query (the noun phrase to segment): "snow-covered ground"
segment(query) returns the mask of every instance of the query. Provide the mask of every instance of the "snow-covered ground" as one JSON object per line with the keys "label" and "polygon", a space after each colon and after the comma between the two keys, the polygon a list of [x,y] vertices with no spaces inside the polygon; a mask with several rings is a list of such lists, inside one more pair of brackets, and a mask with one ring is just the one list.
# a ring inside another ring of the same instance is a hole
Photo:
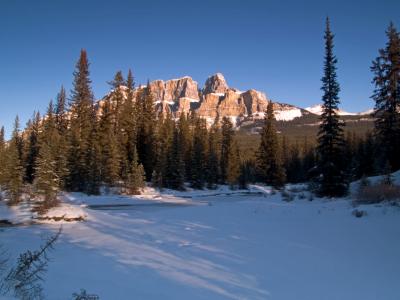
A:
{"label": "snow-covered ground", "polygon": [[[352,215],[353,207],[348,199],[337,200],[315,199],[309,202],[307,192],[297,192],[294,201],[284,202],[280,193],[272,193],[268,187],[252,186],[249,191],[232,191],[224,187],[214,190],[179,192],[165,190],[161,193],[147,188],[145,194],[137,197],[115,196],[105,196],[91,197],[80,194],[65,194],[62,207],[48,213],[62,215],[67,212],[73,215],[85,215],[87,221],[81,222],[62,223],[63,231],[54,251],[50,253],[51,261],[45,279],[45,292],[48,299],[70,299],[72,294],[82,288],[105,299],[272,299],[281,300],[304,299],[308,300],[335,299],[373,299],[398,300],[400,295],[400,208],[383,204],[358,207],[368,212],[366,216],[357,218]],[[41,237],[50,235],[58,230],[60,223],[51,222],[37,225],[10,227],[0,229],[1,243],[7,247],[12,255],[37,247],[41,242]],[[27,210],[10,210],[0,203],[0,217],[17,218],[27,217]]]}

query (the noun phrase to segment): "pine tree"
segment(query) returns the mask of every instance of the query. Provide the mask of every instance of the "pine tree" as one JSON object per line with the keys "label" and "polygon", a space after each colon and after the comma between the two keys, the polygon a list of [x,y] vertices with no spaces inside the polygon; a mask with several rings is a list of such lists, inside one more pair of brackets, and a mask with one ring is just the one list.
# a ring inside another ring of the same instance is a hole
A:
{"label": "pine tree", "polygon": [[19,119],[17,115],[14,123],[14,127],[12,137],[6,150],[5,175],[6,173],[5,186],[6,195],[9,200],[8,205],[15,205],[19,203],[23,185],[23,169],[21,160],[20,145],[20,138]]}
{"label": "pine tree", "polygon": [[117,71],[115,75],[113,80],[109,82],[109,84],[113,90],[112,91],[111,103],[114,116],[115,134],[118,136],[120,129],[120,117],[123,101],[124,103],[124,94],[123,90],[125,90],[125,81],[124,79],[121,71]]}
{"label": "pine tree", "polygon": [[5,132],[4,127],[3,125],[0,129],[0,192],[4,186],[5,182],[5,178],[6,158],[6,149]]}
{"label": "pine tree", "polygon": [[41,144],[36,169],[35,185],[36,193],[41,196],[43,196],[43,208],[49,208],[54,206],[57,202],[57,196],[59,189],[59,178],[56,171],[56,161],[54,157],[50,147],[46,141]]}
{"label": "pine tree", "polygon": [[248,183],[252,181],[254,181],[252,177],[253,177],[253,168],[254,170],[253,162],[249,160],[245,160],[247,161],[243,161],[240,165],[240,172],[238,181],[239,187],[239,189],[248,189]]}
{"label": "pine tree", "polygon": [[87,175],[88,173],[86,188],[86,193],[94,195],[100,194],[101,178],[101,164],[100,166],[101,152],[98,130],[98,123],[95,115],[95,111],[92,109],[92,127],[89,136],[89,146],[87,151],[86,158],[88,169]]}
{"label": "pine tree", "polygon": [[333,35],[330,29],[329,19],[326,20],[325,41],[325,51],[324,74],[322,79],[323,103],[323,112],[321,116],[321,123],[318,134],[318,144],[317,151],[318,155],[317,168],[317,175],[316,182],[318,186],[318,193],[322,196],[342,196],[346,194],[348,189],[348,184],[346,178],[344,161],[343,156],[344,145],[343,122],[341,122],[337,113],[339,102],[338,96],[340,89],[339,85],[337,81],[336,68],[337,59],[333,53]]}
{"label": "pine tree", "polygon": [[102,114],[99,121],[98,138],[100,149],[101,154],[100,163],[101,176],[100,177],[105,184],[109,186],[115,186],[119,178],[120,164],[120,160],[117,142],[114,131],[113,113],[111,105],[110,99],[106,99],[103,105],[102,110]]}
{"label": "pine tree", "polygon": [[134,149],[131,163],[127,179],[127,183],[126,186],[128,194],[140,194],[140,189],[144,188],[145,186],[145,174],[144,170],[143,165],[138,163],[138,157],[136,149]]}
{"label": "pine tree", "polygon": [[240,168],[241,164],[240,159],[240,155],[238,147],[236,143],[236,141],[233,141],[231,146],[229,147],[226,174],[226,181],[230,186],[231,188],[235,188],[238,186],[240,173]]}
{"label": "pine tree", "polygon": [[146,180],[151,182],[151,179],[155,165],[156,147],[156,132],[155,128],[156,120],[156,115],[154,105],[154,98],[148,83],[146,87],[142,93],[137,97],[136,106],[138,119],[137,128],[137,148],[139,159],[143,166],[146,174]]}
{"label": "pine tree", "polygon": [[36,161],[39,151],[39,141],[38,143],[40,128],[41,118],[39,112],[34,112],[32,119],[28,121],[25,131],[25,135],[27,136],[26,141],[24,144],[23,159],[23,163],[25,171],[24,180],[29,183],[33,183],[35,176]]}
{"label": "pine tree", "polygon": [[220,133],[219,128],[216,122],[210,129],[208,137],[208,147],[206,173],[207,188],[211,189],[215,188],[219,181],[220,173],[220,168],[219,157],[218,153],[220,152],[219,142],[220,144]]}
{"label": "pine tree", "polygon": [[57,129],[62,136],[66,133],[68,126],[68,118],[66,110],[66,92],[63,86],[62,85],[60,91],[57,95],[56,105],[55,112]]}
{"label": "pine tree", "polygon": [[88,192],[94,182],[89,182],[93,176],[89,176],[92,171],[91,166],[96,163],[93,156],[96,151],[94,151],[97,146],[92,144],[94,142],[96,119],[94,112],[94,99],[90,85],[91,83],[89,76],[89,64],[86,51],[82,49],[74,74],[73,88],[71,92],[70,115],[69,146],[68,161],[69,176],[68,181],[68,188],[75,191]]}
{"label": "pine tree", "polygon": [[285,181],[285,173],[281,156],[280,147],[274,123],[273,103],[270,100],[267,107],[267,112],[264,120],[264,124],[263,128],[261,132],[261,140],[257,154],[257,167],[261,180],[267,184],[271,185],[278,188],[282,187]]}
{"label": "pine tree", "polygon": [[385,166],[387,161],[391,167],[392,172],[400,168],[400,160],[398,157],[400,150],[400,36],[392,22],[386,32],[388,41],[385,48],[379,50],[379,56],[373,62],[371,69],[374,75],[373,82],[375,86],[374,92],[372,97],[375,101],[375,131],[380,150],[381,158],[381,167]]}
{"label": "pine tree", "polygon": [[68,134],[68,118],[66,110],[66,92],[63,86],[62,86],[57,96],[55,111],[55,117],[56,127],[58,135],[57,146],[54,150],[55,154],[56,167],[56,171],[59,178],[59,183],[60,189],[64,189],[69,171],[67,165],[68,146],[68,141],[66,138]]}
{"label": "pine tree", "polygon": [[196,117],[195,126],[193,134],[192,158],[191,163],[191,183],[192,187],[198,189],[202,189],[205,183],[206,167],[207,140],[207,131],[206,124],[205,120],[200,118]]}
{"label": "pine tree", "polygon": [[172,152],[174,151],[172,143],[173,143],[173,137],[174,133],[175,123],[170,112],[165,113],[167,114],[159,114],[159,118],[157,124],[156,146],[156,150],[155,169],[157,169],[157,172],[162,174],[163,181],[162,184],[165,188],[169,186],[168,181],[175,171],[170,168],[174,167],[172,165]]}
{"label": "pine tree", "polygon": [[39,148],[37,160],[35,167],[35,177],[34,184],[37,195],[43,197],[43,201],[40,205],[39,211],[42,212],[58,204],[57,196],[60,189],[60,179],[57,168],[57,159],[61,137],[59,134],[57,127],[57,119],[54,114],[54,110],[52,102],[50,102],[45,118],[43,120],[43,128],[38,138]]}
{"label": "pine tree", "polygon": [[165,180],[164,176],[165,176],[167,153],[167,147],[169,147],[168,138],[168,134],[169,130],[164,126],[164,119],[163,115],[160,115],[156,122],[155,131],[156,132],[152,147],[153,147],[153,170],[151,178],[152,186],[161,190],[165,184]]}
{"label": "pine tree", "polygon": [[191,168],[191,153],[192,139],[192,135],[190,125],[187,114],[181,113],[179,117],[178,124],[177,123],[179,134],[179,139],[181,147],[181,152],[183,159],[183,163],[185,167],[184,173],[185,175],[185,179],[186,181],[190,181]]}
{"label": "pine tree", "polygon": [[121,179],[126,180],[126,176],[129,172],[130,166],[133,160],[133,155],[136,151],[136,140],[137,136],[136,131],[137,116],[135,108],[134,99],[134,80],[133,75],[131,70],[129,70],[127,78],[126,87],[127,87],[126,94],[126,100],[122,103],[120,119],[120,139],[121,173]]}
{"label": "pine tree", "polygon": [[233,145],[234,133],[233,125],[231,121],[227,117],[223,117],[221,127],[221,133],[222,137],[221,144],[220,165],[221,177],[221,181],[222,183],[226,183],[228,174],[228,166],[231,153],[231,149]]}
{"label": "pine tree", "polygon": [[167,162],[165,178],[167,187],[178,190],[184,190],[184,175],[185,167],[183,157],[182,149],[182,145],[179,132],[176,124],[173,129],[173,137],[170,145],[169,146],[169,150],[167,156]]}
{"label": "pine tree", "polygon": [[[112,117],[113,117],[112,121],[115,139],[116,150],[121,158],[119,162],[118,168],[118,172],[119,176],[122,176],[124,172],[126,174],[128,166],[125,159],[126,155],[125,142],[124,144],[125,134],[124,129],[122,126],[123,121],[122,120],[123,116],[122,115],[123,106],[125,102],[125,93],[127,90],[125,85],[126,83],[123,76],[121,71],[117,71],[115,75],[113,80],[108,82],[112,89],[112,93],[109,99],[111,106]],[[126,178],[126,175],[123,176]]]}

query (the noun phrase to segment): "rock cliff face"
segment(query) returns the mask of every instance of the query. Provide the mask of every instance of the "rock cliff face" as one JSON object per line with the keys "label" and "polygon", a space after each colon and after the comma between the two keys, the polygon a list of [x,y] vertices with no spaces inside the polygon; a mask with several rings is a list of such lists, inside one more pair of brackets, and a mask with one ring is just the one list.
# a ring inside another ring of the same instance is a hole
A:
{"label": "rock cliff face", "polygon": [[188,98],[194,101],[199,101],[198,84],[190,77],[182,77],[184,78],[169,80],[165,82],[162,80],[157,80],[149,83],[149,87],[155,98],[156,102],[167,102],[172,105],[176,102],[181,98]]}
{"label": "rock cliff face", "polygon": [[223,117],[227,116],[228,117],[243,117],[247,115],[247,112],[246,107],[240,93],[235,91],[236,90],[229,89],[224,95],[221,100],[218,107],[218,116],[222,118]]}
{"label": "rock cliff face", "polygon": [[[212,124],[216,118],[228,117],[233,121],[235,126],[240,126],[241,123],[258,119],[263,118],[269,101],[265,94],[253,89],[244,92],[229,87],[224,77],[220,72],[209,77],[206,81],[203,89],[199,90],[198,83],[188,76],[182,78],[165,81],[161,80],[156,80],[149,83],[149,87],[154,97],[156,108],[158,112],[164,113],[171,112],[177,119],[182,113],[187,114],[194,111],[201,117],[206,119],[208,124]],[[298,108],[291,105],[287,105],[274,103],[275,115],[278,120],[289,120],[302,115],[302,111]],[[140,86],[135,90],[134,95],[138,95],[146,86]],[[112,98],[112,92],[102,99]],[[125,91],[125,87],[120,88]],[[101,106],[101,100],[98,105]]]}
{"label": "rock cliff face", "polygon": [[228,86],[224,77],[221,73],[215,73],[217,74],[211,76],[206,80],[204,89],[203,90],[203,94],[214,93],[218,93],[223,94],[228,90]]}
{"label": "rock cliff face", "polygon": [[221,97],[217,94],[213,93],[209,93],[202,96],[202,99],[200,103],[200,107],[196,110],[199,116],[208,118],[213,119],[217,118],[218,112],[218,108],[220,100]]}
{"label": "rock cliff face", "polygon": [[263,112],[267,109],[268,101],[264,93],[251,89],[241,94],[242,98],[247,110],[247,113],[250,115],[254,114],[258,112]]}

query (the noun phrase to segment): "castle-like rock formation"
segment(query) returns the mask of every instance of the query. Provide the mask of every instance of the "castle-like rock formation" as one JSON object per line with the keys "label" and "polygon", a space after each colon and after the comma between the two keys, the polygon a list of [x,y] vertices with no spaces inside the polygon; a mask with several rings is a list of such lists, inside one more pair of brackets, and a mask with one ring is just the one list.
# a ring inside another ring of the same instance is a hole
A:
{"label": "castle-like rock formation", "polygon": [[[269,101],[264,93],[251,89],[244,92],[229,87],[224,77],[220,72],[209,77],[206,81],[204,87],[200,89],[197,82],[188,76],[182,78],[169,80],[165,81],[161,80],[156,80],[148,83],[150,89],[154,97],[156,107],[158,111],[164,113],[171,112],[174,117],[178,117],[183,113],[187,114],[194,111],[201,117],[206,119],[208,124],[212,124],[217,117],[220,119],[227,117],[234,121],[236,127],[243,121],[263,118]],[[277,110],[275,114],[278,120],[281,115],[278,109],[282,108],[285,111],[290,111],[289,115],[294,117],[301,116],[301,110],[291,105],[282,105],[278,103],[274,103],[274,108]],[[141,86],[136,90],[135,95],[139,91],[145,87]],[[105,97],[112,97],[112,91],[111,93]]]}

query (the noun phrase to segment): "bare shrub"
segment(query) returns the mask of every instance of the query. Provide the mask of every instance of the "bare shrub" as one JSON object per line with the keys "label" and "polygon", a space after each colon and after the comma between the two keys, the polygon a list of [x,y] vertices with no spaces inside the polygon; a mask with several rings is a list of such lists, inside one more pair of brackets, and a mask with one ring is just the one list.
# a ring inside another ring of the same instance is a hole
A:
{"label": "bare shrub", "polygon": [[306,194],[303,192],[299,194],[298,197],[298,198],[302,200],[306,199]]}
{"label": "bare shrub", "polygon": [[295,197],[294,194],[289,191],[285,190],[284,189],[281,193],[283,201],[289,202],[293,201]]}
{"label": "bare shrub", "polygon": [[310,192],[308,196],[308,201],[313,201],[314,200],[314,196],[313,193]]}
{"label": "bare shrub", "polygon": [[365,211],[356,209],[352,211],[352,215],[356,217],[356,218],[360,218],[368,214]]}
{"label": "bare shrub", "polygon": [[100,299],[98,295],[92,294],[88,294],[85,289],[81,289],[80,293],[74,293],[73,295],[73,299],[76,300],[98,300]]}
{"label": "bare shrub", "polygon": [[360,186],[356,196],[356,202],[363,204],[370,204],[379,203],[385,201],[400,201],[400,186],[382,183],[378,183],[374,185],[368,185]]}
{"label": "bare shrub", "polygon": [[43,299],[43,289],[41,284],[43,280],[43,276],[47,269],[49,259],[48,256],[48,251],[53,249],[55,243],[61,233],[61,228],[56,234],[48,239],[38,250],[34,251],[29,250],[21,254],[18,259],[17,264],[6,272],[3,272],[6,274],[4,278],[0,278],[0,295],[11,295],[20,299]]}

